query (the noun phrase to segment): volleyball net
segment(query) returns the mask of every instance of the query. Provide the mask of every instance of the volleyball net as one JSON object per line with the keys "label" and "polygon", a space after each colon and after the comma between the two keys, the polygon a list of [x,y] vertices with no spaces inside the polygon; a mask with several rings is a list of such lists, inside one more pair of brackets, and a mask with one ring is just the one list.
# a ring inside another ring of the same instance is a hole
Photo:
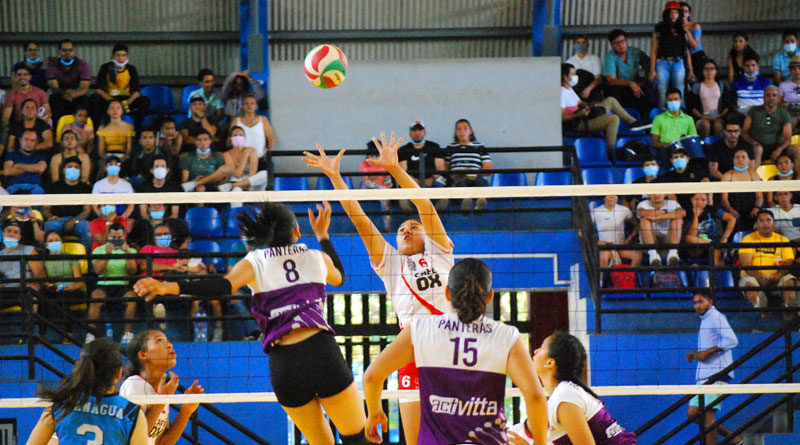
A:
{"label": "volleyball net", "polygon": [[[396,310],[372,267],[363,242],[338,201],[357,200],[389,244],[396,245],[396,230],[405,219],[420,217],[408,199],[432,199],[454,246],[455,259],[478,257],[492,269],[496,296],[487,314],[518,327],[534,350],[554,330],[567,330],[581,338],[589,355],[588,381],[623,427],[641,432],[646,443],[655,443],[685,421],[689,395],[726,395],[719,417],[744,405],[724,421],[731,430],[753,431],[779,412],[791,412],[798,386],[794,385],[797,320],[794,302],[783,298],[799,288],[795,282],[761,283],[753,290],[763,292],[768,304],[755,309],[743,294],[742,271],[793,270],[787,257],[781,265],[744,265],[736,261],[744,233],[738,229],[724,242],[712,239],[690,245],[682,232],[674,243],[662,234],[654,246],[625,231],[622,244],[600,242],[609,235],[595,232],[591,209],[605,205],[604,196],[615,195],[620,206],[631,197],[644,202],[648,195],[707,193],[708,200],[719,204],[723,194],[772,193],[800,190],[794,181],[670,184],[578,184],[587,174],[566,166],[536,173],[510,172],[532,184],[549,184],[538,175],[565,174],[576,184],[459,188],[316,190],[312,178],[309,190],[101,195],[14,195],[1,198],[11,218],[26,221],[54,206],[112,206],[120,216],[133,206],[128,222],[115,220],[100,226],[105,234],[86,247],[74,232],[58,231],[66,250],[48,254],[49,237],[34,241],[36,252],[11,254],[2,261],[19,263],[23,277],[2,277],[4,302],[0,339],[0,417],[38,417],[29,409],[44,406],[34,395],[37,384],[54,385],[68,372],[88,334],[123,340],[127,333],[160,328],[173,343],[179,360],[175,370],[185,387],[198,379],[207,394],[158,396],[135,399],[136,403],[204,403],[194,419],[218,431],[226,431],[224,416],[251,432],[252,436],[235,427],[233,443],[286,440],[286,417],[275,402],[269,381],[268,363],[249,312],[247,291],[213,298],[174,295],[146,302],[126,294],[134,280],[144,276],[200,279],[225,272],[248,252],[236,222],[236,214],[255,211],[260,202],[285,202],[297,215],[303,242],[317,249],[306,211],[327,200],[334,207],[330,235],[348,275],[343,287],[328,287],[326,316],[358,383],[369,364],[399,331]],[[696,360],[687,364],[686,353],[697,349],[700,320],[693,307],[693,292],[710,288],[716,297],[715,306],[727,317],[739,340],[732,356],[737,362],[729,385],[695,385]],[[396,373],[389,381],[384,397],[391,424],[390,443],[402,438],[397,399],[409,394],[398,390]],[[151,211],[165,211],[171,239],[169,251],[159,248]],[[113,222],[122,222],[128,252],[96,250],[109,242]],[[518,393],[509,386],[507,408],[510,423],[525,417]],[[133,260],[131,267],[108,276],[95,267],[99,261]],[[687,441],[699,432],[691,422],[664,442]],[[85,283],[70,293],[58,288],[71,282]],[[784,247],[794,250],[799,244],[788,242],[758,248]],[[618,230],[638,230],[634,208],[630,226]],[[668,259],[672,248],[680,254],[677,264]],[[32,262],[42,262],[44,274],[37,275]],[[200,427],[199,437],[217,437]],[[654,249],[661,256],[656,263],[649,256]],[[487,201],[484,209],[473,208],[481,200]],[[462,206],[463,200],[472,200],[472,207]],[[81,271],[71,276],[73,264]],[[436,278],[419,275],[434,284]]]}

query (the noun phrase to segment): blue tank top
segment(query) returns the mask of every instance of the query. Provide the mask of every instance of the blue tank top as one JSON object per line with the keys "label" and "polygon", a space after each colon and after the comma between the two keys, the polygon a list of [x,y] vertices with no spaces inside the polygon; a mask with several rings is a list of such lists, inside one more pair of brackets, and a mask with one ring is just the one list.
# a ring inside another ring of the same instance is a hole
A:
{"label": "blue tank top", "polygon": [[[90,397],[86,404],[76,408],[56,423],[55,429],[60,445],[84,445],[88,443],[100,443],[107,445],[128,444],[137,420],[140,407],[115,394],[104,397],[98,406],[96,397]],[[56,411],[52,417],[57,418],[60,411]]]}
{"label": "blue tank top", "polygon": [[[691,34],[696,40],[700,38],[702,34],[702,29],[698,28],[699,29],[695,29],[691,30]],[[703,51],[702,45],[700,41],[698,40],[696,49],[692,50],[690,50],[690,53],[693,54],[698,52]]]}

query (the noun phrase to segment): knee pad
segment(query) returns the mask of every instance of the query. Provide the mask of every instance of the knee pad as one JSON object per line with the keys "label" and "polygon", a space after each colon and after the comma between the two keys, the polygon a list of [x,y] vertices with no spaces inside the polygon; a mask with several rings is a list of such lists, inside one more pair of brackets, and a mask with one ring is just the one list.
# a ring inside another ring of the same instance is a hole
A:
{"label": "knee pad", "polygon": [[340,434],[342,441],[343,445],[367,445],[372,443],[366,438],[364,428],[359,433],[352,435],[347,436],[347,435]]}

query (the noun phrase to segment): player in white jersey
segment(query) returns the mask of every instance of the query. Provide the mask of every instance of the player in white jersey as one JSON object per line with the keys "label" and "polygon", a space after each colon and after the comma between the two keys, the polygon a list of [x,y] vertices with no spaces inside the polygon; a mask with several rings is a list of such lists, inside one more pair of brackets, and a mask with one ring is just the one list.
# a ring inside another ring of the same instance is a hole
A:
{"label": "player in white jersey", "polygon": [[380,402],[384,382],[393,371],[415,360],[419,370],[422,419],[419,434],[419,443],[432,444],[478,443],[492,445],[507,443],[504,401],[507,375],[518,386],[523,395],[529,417],[527,423],[538,443],[544,443],[547,429],[546,403],[542,386],[535,374],[526,343],[516,328],[484,316],[493,295],[490,270],[482,261],[467,257],[452,268],[446,294],[457,312],[413,319],[398,336],[371,364],[364,375],[363,385],[369,416],[367,422],[367,438],[376,443],[382,442],[378,426],[387,432],[388,422]]}
{"label": "player in white jersey", "polygon": [[[123,362],[118,345],[108,338],[100,338],[83,346],[80,355],[71,373],[61,381],[59,387],[55,389],[43,387],[38,391],[41,398],[53,403],[45,409],[27,442],[31,445],[43,445],[54,442],[63,445],[72,445],[92,443],[111,445],[147,445],[147,433],[145,416],[138,406],[115,394],[114,387],[121,375]],[[58,434],[57,441],[54,433]]]}
{"label": "player in white jersey", "polygon": [[338,286],[344,282],[344,269],[328,236],[331,213],[330,205],[318,206],[318,217],[309,209],[310,224],[321,246],[321,251],[296,243],[300,237],[299,227],[291,209],[281,204],[266,202],[255,216],[243,213],[238,216],[242,233],[248,238],[248,244],[255,248],[234,266],[225,277],[214,277],[200,281],[161,282],[148,278],[140,280],[134,285],[134,291],[150,300],[157,295],[184,294],[214,297],[229,295],[246,285],[253,291],[251,310],[263,334],[263,351],[269,355],[270,379],[278,401],[311,445],[334,445],[335,438],[324,414],[334,423],[344,444],[367,444],[364,434],[366,415],[350,369],[334,339],[333,333],[324,316],[326,283]]}
{"label": "player in white jersey", "polygon": [[[398,317],[401,329],[415,318],[451,312],[452,307],[444,295],[449,273],[454,263],[453,246],[435,208],[429,199],[416,199],[412,200],[418,211],[419,220],[410,219],[402,223],[397,233],[397,249],[387,242],[357,201],[342,201],[341,204],[355,226],[365,245],[373,268],[383,282]],[[384,168],[402,188],[420,188],[416,181],[400,167],[397,152],[403,138],[396,141],[394,132],[387,143],[383,132],[380,141],[373,139],[380,156],[366,160],[376,166]],[[304,160],[309,167],[319,169],[330,178],[335,189],[348,189],[340,173],[340,162],[345,150],[341,150],[335,158],[328,158],[321,146],[317,145],[318,155],[306,151]],[[406,443],[410,445],[416,444],[420,421],[420,402],[400,399],[400,409]],[[413,362],[399,371],[399,389],[415,390],[419,388],[417,368]]]}
{"label": "player in white jersey", "polygon": [[[130,363],[126,373],[127,377],[120,387],[120,394],[125,397],[136,395],[173,395],[178,386],[179,379],[176,373],[169,370],[176,366],[176,354],[171,343],[163,332],[156,330],[145,330],[136,334],[126,348],[126,355]],[[158,404],[144,405],[144,410],[147,421],[147,431],[150,445],[161,444],[174,444],[179,440],[191,416],[198,409],[198,404],[183,403],[175,419],[170,423],[170,406],[166,404]],[[183,394],[201,394],[204,390],[196,380]]]}

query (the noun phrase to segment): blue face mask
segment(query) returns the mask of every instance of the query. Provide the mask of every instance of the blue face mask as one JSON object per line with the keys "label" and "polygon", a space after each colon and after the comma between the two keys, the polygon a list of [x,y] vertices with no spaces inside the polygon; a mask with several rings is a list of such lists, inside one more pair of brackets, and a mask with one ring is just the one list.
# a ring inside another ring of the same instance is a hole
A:
{"label": "blue face mask", "polygon": [[65,66],[69,66],[73,64],[75,61],[75,59],[73,59],[68,62],[62,59],[59,59],[61,64]]}
{"label": "blue face mask", "polygon": [[160,236],[156,236],[156,245],[163,248],[169,247],[171,243],[171,235],[158,235]]}
{"label": "blue face mask", "polygon": [[657,176],[659,169],[658,165],[648,165],[643,167],[644,172],[646,176],[650,177],[654,177]]}
{"label": "blue face mask", "polygon": [[18,209],[17,213],[21,215],[28,215],[30,212],[30,208],[26,207],[22,208],[18,208]]}
{"label": "blue face mask", "polygon": [[743,172],[748,170],[749,168],[749,166],[740,167],[735,165],[732,167],[737,171]]}
{"label": "blue face mask", "polygon": [[675,169],[678,170],[682,170],[686,168],[688,164],[688,159],[684,157],[680,157],[672,160],[672,164]]}
{"label": "blue face mask", "polygon": [[413,144],[418,145],[422,145],[426,143],[426,139],[422,139],[421,141],[413,141],[412,139]]}
{"label": "blue face mask", "polygon": [[35,64],[40,62],[42,61],[41,57],[40,57],[36,59],[31,59],[26,57],[26,61],[31,64]]}
{"label": "blue face mask", "polygon": [[19,244],[19,240],[15,238],[9,237],[5,237],[4,235],[3,239],[3,243],[7,249],[11,249],[16,248]]}
{"label": "blue face mask", "polygon": [[156,220],[160,220],[164,217],[165,211],[163,210],[156,211],[152,210],[149,212],[152,219]]}
{"label": "blue face mask", "polygon": [[679,101],[671,101],[667,102],[667,107],[669,111],[676,112],[680,111],[681,107],[681,101],[677,100]]}
{"label": "blue face mask", "polygon": [[47,248],[51,253],[56,254],[61,252],[62,248],[62,242],[60,241],[53,241],[47,243]]}
{"label": "blue face mask", "polygon": [[125,242],[126,241],[122,238],[110,238],[109,241],[110,244],[116,248],[120,248]]}
{"label": "blue face mask", "polygon": [[198,154],[204,156],[209,154],[211,150],[210,148],[206,149],[207,150],[202,150],[199,148],[196,149],[196,150]]}
{"label": "blue face mask", "polygon": [[114,205],[104,205],[102,206],[101,207],[101,211],[102,215],[107,216],[114,212],[115,212],[116,208]]}
{"label": "blue face mask", "polygon": [[119,175],[120,171],[120,166],[118,165],[109,165],[106,170],[109,177],[110,176],[115,176]]}
{"label": "blue face mask", "polygon": [[583,44],[576,44],[574,47],[575,54],[576,53],[581,53],[586,51],[587,49],[587,45]]}
{"label": "blue face mask", "polygon": [[70,167],[65,169],[64,174],[65,174],[65,178],[70,181],[74,181],[78,179],[79,178],[81,173],[80,169],[72,167]]}
{"label": "blue face mask", "polygon": [[759,72],[757,71],[751,75],[746,73],[747,72],[743,73],[744,77],[748,79],[754,79],[758,76]]}
{"label": "blue face mask", "polygon": [[785,173],[777,172],[778,176],[783,177],[789,177],[793,175],[795,171],[791,170]]}
{"label": "blue face mask", "polygon": [[793,53],[796,51],[797,47],[797,43],[789,43],[784,45],[784,50],[788,53]]}

